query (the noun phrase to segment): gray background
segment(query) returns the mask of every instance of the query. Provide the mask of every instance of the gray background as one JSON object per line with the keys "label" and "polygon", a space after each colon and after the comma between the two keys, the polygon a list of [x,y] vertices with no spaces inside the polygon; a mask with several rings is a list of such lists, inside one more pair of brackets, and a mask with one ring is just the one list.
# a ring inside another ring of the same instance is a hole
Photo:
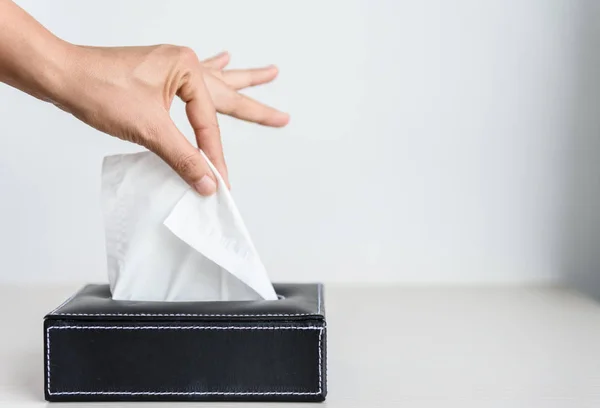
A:
{"label": "gray background", "polygon": [[[227,48],[232,54],[233,68],[278,63],[282,74],[274,84],[247,93],[292,113],[292,121],[286,129],[273,130],[222,118],[221,123],[235,198],[273,280],[317,280],[334,282],[467,283],[550,283],[568,281],[600,295],[600,211],[599,157],[600,153],[600,2],[579,0],[475,1],[260,1],[29,1],[17,2],[58,35],[77,44],[124,45],[171,43],[192,46],[202,58]],[[103,155],[140,150],[135,146],[104,136],[57,109],[2,85],[0,89],[0,252],[2,281],[32,282],[105,280],[105,256],[99,200],[100,165]],[[172,110],[176,123],[190,136],[180,102]]]}

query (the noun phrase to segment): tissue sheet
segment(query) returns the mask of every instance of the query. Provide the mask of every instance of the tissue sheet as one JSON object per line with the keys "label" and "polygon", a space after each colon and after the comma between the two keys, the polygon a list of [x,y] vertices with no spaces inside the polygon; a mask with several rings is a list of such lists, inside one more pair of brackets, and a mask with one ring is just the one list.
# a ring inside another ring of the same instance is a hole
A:
{"label": "tissue sheet", "polygon": [[218,192],[211,197],[202,197],[189,187],[172,169],[152,152],[108,156],[104,159],[102,175],[102,199],[105,224],[108,276],[113,299],[145,301],[192,301],[277,299],[276,294],[228,189],[222,178],[209,160],[205,157],[217,179]]}

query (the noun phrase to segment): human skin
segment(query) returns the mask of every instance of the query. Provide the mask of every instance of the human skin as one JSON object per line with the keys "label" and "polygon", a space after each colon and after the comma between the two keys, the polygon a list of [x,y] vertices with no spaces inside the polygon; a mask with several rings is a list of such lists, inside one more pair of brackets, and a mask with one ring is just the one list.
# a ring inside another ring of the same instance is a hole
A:
{"label": "human skin", "polygon": [[[72,44],[55,36],[11,0],[0,0],[0,81],[56,106],[102,132],[143,146],[157,154],[201,195],[212,195],[217,189],[215,177],[197,148],[202,149],[229,186],[227,167],[224,158],[216,112],[244,120],[274,127],[285,126],[289,120],[288,115],[237,92],[247,87],[271,82],[279,73],[275,66],[254,69],[224,70],[230,58],[228,53],[222,53],[201,62],[191,48],[170,45],[160,45],[137,47],[91,47]],[[186,104],[186,113],[196,138],[197,147],[192,145],[177,128],[168,111],[176,95]]]}

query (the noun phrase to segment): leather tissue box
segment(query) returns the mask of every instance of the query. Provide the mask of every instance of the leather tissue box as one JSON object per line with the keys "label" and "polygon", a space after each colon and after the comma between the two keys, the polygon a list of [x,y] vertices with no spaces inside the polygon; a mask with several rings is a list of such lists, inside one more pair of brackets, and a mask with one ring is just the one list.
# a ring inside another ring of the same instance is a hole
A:
{"label": "leather tissue box", "polygon": [[44,317],[45,396],[48,401],[173,401],[177,400],[200,401],[323,401],[326,396],[326,323],[321,284],[274,284],[280,299],[275,301],[193,302],[112,301],[108,285],[89,284]]}

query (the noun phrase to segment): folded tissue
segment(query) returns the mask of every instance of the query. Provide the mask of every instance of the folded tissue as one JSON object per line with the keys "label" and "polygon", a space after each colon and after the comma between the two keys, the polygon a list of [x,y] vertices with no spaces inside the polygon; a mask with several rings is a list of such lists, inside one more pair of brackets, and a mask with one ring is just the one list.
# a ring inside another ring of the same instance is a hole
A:
{"label": "folded tissue", "polygon": [[190,188],[172,169],[152,152],[108,156],[104,159],[102,172],[102,195],[108,264],[108,276],[113,300],[157,301],[276,300],[277,296],[245,226],[241,216],[223,179],[214,166],[202,152],[217,180],[217,193],[209,197],[203,197]]}

